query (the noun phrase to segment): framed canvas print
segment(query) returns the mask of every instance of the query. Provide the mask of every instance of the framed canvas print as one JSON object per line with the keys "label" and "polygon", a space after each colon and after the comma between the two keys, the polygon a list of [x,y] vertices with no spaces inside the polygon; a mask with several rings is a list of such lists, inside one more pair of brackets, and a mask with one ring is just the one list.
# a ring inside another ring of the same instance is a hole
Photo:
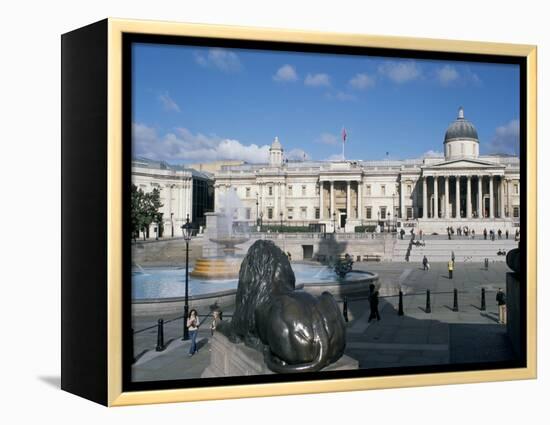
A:
{"label": "framed canvas print", "polygon": [[62,35],[62,389],[109,406],[136,404],[536,378],[536,47],[524,45],[404,38],[108,19]]}

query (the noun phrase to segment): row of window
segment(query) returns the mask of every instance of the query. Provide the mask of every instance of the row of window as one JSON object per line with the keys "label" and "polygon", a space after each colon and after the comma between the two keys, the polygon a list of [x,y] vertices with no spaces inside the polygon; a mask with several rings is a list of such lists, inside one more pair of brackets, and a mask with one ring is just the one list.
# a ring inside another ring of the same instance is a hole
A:
{"label": "row of window", "polygon": [[[413,184],[405,184],[405,191],[406,195],[412,195],[413,189]],[[385,183],[380,186],[380,196],[386,196],[387,192]],[[372,196],[372,185],[368,184],[365,186],[366,192],[366,196]],[[513,192],[515,195],[519,195],[519,184],[514,182],[513,187]],[[293,191],[294,189],[292,185],[287,185],[287,196],[293,196]],[[307,186],[302,184],[301,189],[301,196],[307,196]],[[250,187],[246,187],[246,197],[249,198],[253,195]],[[268,196],[273,196],[273,186],[268,186]],[[319,186],[316,186],[316,195],[319,195]],[[396,185],[394,194],[398,192],[399,185]],[[505,194],[507,191],[507,185],[505,185],[504,190]]]}

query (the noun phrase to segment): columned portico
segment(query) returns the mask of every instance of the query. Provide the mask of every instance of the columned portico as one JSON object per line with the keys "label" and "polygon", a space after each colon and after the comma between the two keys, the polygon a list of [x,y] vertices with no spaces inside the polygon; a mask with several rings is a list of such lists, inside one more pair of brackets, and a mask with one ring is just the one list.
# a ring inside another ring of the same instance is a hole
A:
{"label": "columned portico", "polygon": [[422,178],[423,190],[422,188],[423,196],[423,218],[426,219],[428,218],[428,205],[427,186],[427,178],[426,176]]}
{"label": "columned portico", "polygon": [[472,217],[472,207],[471,186],[471,177],[469,174],[467,177],[467,190],[466,209],[467,209],[466,213],[466,217],[469,219],[473,218]]}
{"label": "columned portico", "polygon": [[449,187],[449,176],[445,176],[445,217],[446,219],[450,218],[450,206]]}
{"label": "columned portico", "polygon": [[460,218],[460,176],[455,176],[455,218]]}
{"label": "columned portico", "polygon": [[482,185],[483,177],[482,175],[478,175],[478,188],[477,209],[477,218],[481,218],[480,219],[484,217],[483,210],[483,194]]}
{"label": "columned portico", "polygon": [[438,209],[439,208],[438,201],[439,196],[438,191],[438,178],[436,175],[433,179],[434,189],[434,198],[433,196],[434,202],[434,207],[432,217],[435,218],[439,218]]}
{"label": "columned portico", "polygon": [[492,219],[494,218],[494,194],[493,183],[494,177],[490,175],[489,180],[489,218]]}

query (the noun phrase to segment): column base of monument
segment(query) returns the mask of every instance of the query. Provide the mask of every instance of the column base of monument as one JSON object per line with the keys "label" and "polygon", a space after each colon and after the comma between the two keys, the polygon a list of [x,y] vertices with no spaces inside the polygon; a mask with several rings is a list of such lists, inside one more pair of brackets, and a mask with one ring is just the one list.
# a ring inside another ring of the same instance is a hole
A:
{"label": "column base of monument", "polygon": [[[247,346],[242,343],[238,344],[231,343],[227,337],[220,332],[216,332],[210,340],[211,357],[209,366],[205,369],[201,376],[202,378],[236,376],[247,376],[254,375],[275,374],[264,365],[263,354],[256,350]],[[344,355],[337,361],[324,368],[323,371],[346,370],[351,370],[358,369],[359,365],[358,361],[348,356]]]}

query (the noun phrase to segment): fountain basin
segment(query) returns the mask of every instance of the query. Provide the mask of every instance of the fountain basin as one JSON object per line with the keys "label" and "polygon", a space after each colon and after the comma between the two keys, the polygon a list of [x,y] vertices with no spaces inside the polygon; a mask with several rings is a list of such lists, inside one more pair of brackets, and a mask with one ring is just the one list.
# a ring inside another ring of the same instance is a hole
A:
{"label": "fountain basin", "polygon": [[[135,269],[132,273],[132,307],[134,315],[145,315],[178,313],[183,310],[185,291],[185,268],[147,267],[141,270]],[[368,290],[369,284],[378,282],[378,275],[372,272],[356,271],[349,273],[344,280],[338,279],[333,271],[329,267],[300,263],[291,263],[296,277],[296,288],[304,290],[313,294],[319,294],[327,290],[338,298],[346,296],[364,293]],[[238,282],[238,278],[228,279],[215,279],[190,276],[189,281],[189,302],[194,308],[204,309],[215,303],[221,307],[234,305]]]}
{"label": "fountain basin", "polygon": [[199,258],[190,274],[191,276],[199,278],[212,280],[227,279],[234,279],[238,277],[241,261],[242,263],[242,258],[230,257],[224,257],[222,258]]}

